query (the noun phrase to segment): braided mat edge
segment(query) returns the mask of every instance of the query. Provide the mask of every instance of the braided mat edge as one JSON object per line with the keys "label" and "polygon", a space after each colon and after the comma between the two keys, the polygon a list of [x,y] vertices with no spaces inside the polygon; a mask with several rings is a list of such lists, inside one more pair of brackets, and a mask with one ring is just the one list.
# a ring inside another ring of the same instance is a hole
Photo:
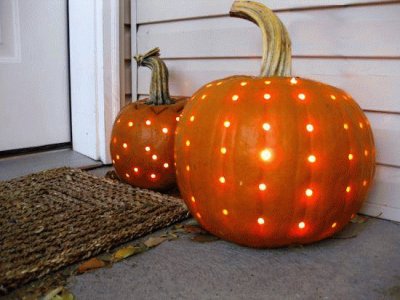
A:
{"label": "braided mat edge", "polygon": [[188,217],[189,213],[183,201],[174,197],[147,190],[137,188],[115,181],[97,177],[81,170],[68,168],[60,168],[45,171],[0,183],[0,294],[7,293],[11,290],[34,279],[42,277],[65,266],[98,254],[126,241],[139,237]]}

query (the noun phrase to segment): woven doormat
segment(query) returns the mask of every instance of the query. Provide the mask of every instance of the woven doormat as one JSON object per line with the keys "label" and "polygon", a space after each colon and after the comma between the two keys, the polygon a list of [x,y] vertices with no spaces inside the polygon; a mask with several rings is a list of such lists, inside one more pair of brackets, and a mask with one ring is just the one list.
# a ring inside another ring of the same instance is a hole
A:
{"label": "woven doormat", "polygon": [[6,293],[12,289],[33,279],[39,278],[62,267],[90,257],[131,239],[139,237],[188,217],[187,208],[180,199],[147,190],[135,188],[119,182],[96,177],[86,172],[68,168],[61,168],[42,172],[9,181],[0,182],[0,294]]}

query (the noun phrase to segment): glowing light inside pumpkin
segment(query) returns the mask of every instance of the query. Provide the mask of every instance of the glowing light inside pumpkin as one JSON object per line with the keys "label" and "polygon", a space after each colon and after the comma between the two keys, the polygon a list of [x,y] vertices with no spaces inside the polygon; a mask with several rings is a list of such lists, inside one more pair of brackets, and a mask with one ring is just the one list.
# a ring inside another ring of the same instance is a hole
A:
{"label": "glowing light inside pumpkin", "polygon": [[310,155],[309,157],[308,155],[308,160],[311,164],[312,163],[316,162],[316,157],[314,155]]}
{"label": "glowing light inside pumpkin", "polygon": [[168,128],[164,127],[163,129],[162,127],[162,132],[166,134],[168,133]]}
{"label": "glowing light inside pumpkin", "polygon": [[190,166],[188,164],[186,167],[186,171],[190,171]]}
{"label": "glowing light inside pumpkin", "polygon": [[117,153],[116,158],[118,161],[120,158],[120,157]]}
{"label": "glowing light inside pumpkin", "polygon": [[239,98],[239,96],[237,95],[233,95],[232,98],[233,101],[237,101]]}
{"label": "glowing light inside pumpkin", "polygon": [[333,228],[335,228],[337,225],[337,223],[335,222],[330,226]]}
{"label": "glowing light inside pumpkin", "polygon": [[123,143],[123,148],[127,149],[126,148],[128,147],[127,143]]}
{"label": "glowing light inside pumpkin", "polygon": [[306,130],[309,132],[313,132],[314,128],[315,127],[311,124],[307,124],[306,126]]}
{"label": "glowing light inside pumpkin", "polygon": [[202,95],[201,99],[203,99],[203,100],[208,96],[205,94],[203,95]]}
{"label": "glowing light inside pumpkin", "polygon": [[262,160],[267,161],[271,159],[272,155],[271,151],[267,149],[264,149],[260,154]]}
{"label": "glowing light inside pumpkin", "polygon": [[226,154],[227,150],[225,147],[222,147],[220,150],[220,151],[222,154]]}
{"label": "glowing light inside pumpkin", "polygon": [[230,128],[231,123],[229,121],[225,121],[224,123],[224,127],[228,128],[229,126]]}
{"label": "glowing light inside pumpkin", "polygon": [[259,185],[259,190],[261,191],[265,191],[267,187],[266,184],[262,183],[260,184]]}
{"label": "glowing light inside pumpkin", "polygon": [[271,128],[270,124],[268,123],[264,123],[263,126],[262,126],[265,131],[269,131]]}
{"label": "glowing light inside pumpkin", "polygon": [[299,99],[303,101],[307,98],[306,97],[305,94],[301,93],[299,93],[298,96]]}
{"label": "glowing light inside pumpkin", "polygon": [[163,166],[165,168],[169,168],[169,164],[168,163],[164,163]]}
{"label": "glowing light inside pumpkin", "polygon": [[191,199],[192,202],[194,203],[196,201],[194,196],[192,196]]}
{"label": "glowing light inside pumpkin", "polygon": [[148,146],[146,146],[145,149],[146,152],[148,152],[152,149]]}
{"label": "glowing light inside pumpkin", "polygon": [[210,84],[207,84],[206,86],[207,88],[212,86],[211,82]]}
{"label": "glowing light inside pumpkin", "polygon": [[344,123],[343,126],[345,130],[348,130],[349,127],[347,123]]}
{"label": "glowing light inside pumpkin", "polygon": [[140,170],[136,167],[133,168],[133,169],[135,173],[138,173],[139,171]]}
{"label": "glowing light inside pumpkin", "polygon": [[190,140],[186,140],[186,146],[190,146]]}
{"label": "glowing light inside pumpkin", "polygon": [[155,179],[157,177],[156,174],[153,173],[149,176],[153,179]]}
{"label": "glowing light inside pumpkin", "polygon": [[364,150],[364,155],[367,156],[368,156],[369,153],[368,150]]}
{"label": "glowing light inside pumpkin", "polygon": [[196,213],[196,216],[201,219],[201,217],[202,217],[200,213]]}
{"label": "glowing light inside pumpkin", "polygon": [[334,95],[330,95],[330,97],[332,100],[336,100],[336,96]]}
{"label": "glowing light inside pumpkin", "polygon": [[125,175],[128,179],[130,176],[127,172]]}
{"label": "glowing light inside pumpkin", "polygon": [[264,95],[264,99],[267,100],[271,99],[271,95],[267,93],[265,94]]}
{"label": "glowing light inside pumpkin", "polygon": [[346,187],[346,191],[348,194],[351,190],[351,187],[349,186]]}
{"label": "glowing light inside pumpkin", "polygon": [[128,125],[130,127],[134,126],[133,125],[133,122],[129,122]]}
{"label": "glowing light inside pumpkin", "polygon": [[153,160],[157,160],[158,156],[157,158],[157,155],[153,154],[152,157]]}
{"label": "glowing light inside pumpkin", "polygon": [[149,126],[150,124],[151,126],[151,121],[150,120],[146,120],[145,124]]}
{"label": "glowing light inside pumpkin", "polygon": [[113,138],[113,143],[115,144],[117,141],[116,137]]}
{"label": "glowing light inside pumpkin", "polygon": [[348,158],[349,160],[353,160],[354,157],[353,154],[349,153],[351,154],[348,154]]}
{"label": "glowing light inside pumpkin", "polygon": [[112,160],[112,163],[115,164],[115,160]]}
{"label": "glowing light inside pumpkin", "polygon": [[311,197],[313,194],[313,190],[311,189],[306,189],[305,193],[307,197]]}
{"label": "glowing light inside pumpkin", "polygon": [[179,115],[177,118],[176,116],[176,118],[177,123],[180,119]]}
{"label": "glowing light inside pumpkin", "polygon": [[265,84],[268,85],[272,82],[270,81],[264,81]]}
{"label": "glowing light inside pumpkin", "polygon": [[290,81],[291,84],[297,84],[297,79],[294,77],[292,77]]}
{"label": "glowing light inside pumpkin", "polygon": [[264,218],[260,217],[257,219],[257,221],[259,225],[263,225],[265,222]]}
{"label": "glowing light inside pumpkin", "polygon": [[223,209],[222,211],[223,215],[227,216],[228,214],[228,210],[227,209]]}
{"label": "glowing light inside pumpkin", "polygon": [[224,177],[222,175],[219,179],[220,184],[221,183],[225,183],[226,181]]}
{"label": "glowing light inside pumpkin", "polygon": [[117,123],[120,123],[121,120],[119,119],[118,118]]}
{"label": "glowing light inside pumpkin", "polygon": [[222,84],[222,82],[218,82],[216,85],[218,86]]}
{"label": "glowing light inside pumpkin", "polygon": [[366,186],[367,184],[367,180],[364,180],[363,182],[363,186]]}
{"label": "glowing light inside pumpkin", "polygon": [[191,122],[193,122],[195,118],[194,116],[191,116],[190,119]]}
{"label": "glowing light inside pumpkin", "polygon": [[360,128],[363,128],[363,123],[360,122],[359,125]]}
{"label": "glowing light inside pumpkin", "polygon": [[247,84],[247,82],[241,82],[240,85],[242,86],[246,86]]}
{"label": "glowing light inside pumpkin", "polygon": [[304,229],[305,227],[305,223],[304,222],[300,222],[298,225],[298,226],[300,229]]}

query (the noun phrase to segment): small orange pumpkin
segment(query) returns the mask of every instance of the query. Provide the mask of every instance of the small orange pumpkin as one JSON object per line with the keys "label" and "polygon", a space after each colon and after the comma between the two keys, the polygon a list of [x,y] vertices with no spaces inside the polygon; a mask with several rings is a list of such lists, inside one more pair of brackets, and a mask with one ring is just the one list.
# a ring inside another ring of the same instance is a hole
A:
{"label": "small orange pumpkin", "polygon": [[128,104],[121,111],[117,117],[112,130],[110,150],[114,167],[120,179],[136,187],[161,190],[166,189],[174,185],[176,180],[173,153],[175,128],[186,101],[185,97],[170,98],[168,88],[168,71],[166,65],[159,57],[159,49],[155,48],[144,55],[140,55],[135,58],[140,66],[145,66],[152,69],[152,76],[149,99],[142,100]]}
{"label": "small orange pumpkin", "polygon": [[181,193],[192,214],[205,229],[222,238],[244,245],[255,247],[273,247],[314,242],[330,236],[344,227],[361,206],[373,179],[375,162],[375,150],[372,133],[366,116],[354,100],[342,90],[319,82],[290,76],[291,68],[291,43],[286,29],[274,13],[261,4],[248,1],[235,1],[230,12],[232,16],[247,18],[259,25],[263,33],[263,65],[260,77],[235,76],[211,82],[198,90],[184,109],[183,117],[178,126],[175,147],[177,178]]}

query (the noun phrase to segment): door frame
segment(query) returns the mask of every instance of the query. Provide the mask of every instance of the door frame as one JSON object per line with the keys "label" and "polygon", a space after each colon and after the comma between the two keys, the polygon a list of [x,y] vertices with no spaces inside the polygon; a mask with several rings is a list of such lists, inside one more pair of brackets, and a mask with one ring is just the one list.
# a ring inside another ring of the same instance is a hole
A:
{"label": "door frame", "polygon": [[119,37],[120,33],[119,18],[119,0],[68,0],[69,28],[70,83],[71,115],[72,146],[74,150],[96,160],[100,160],[105,164],[111,163],[109,147],[112,125],[120,109],[120,58]]}

